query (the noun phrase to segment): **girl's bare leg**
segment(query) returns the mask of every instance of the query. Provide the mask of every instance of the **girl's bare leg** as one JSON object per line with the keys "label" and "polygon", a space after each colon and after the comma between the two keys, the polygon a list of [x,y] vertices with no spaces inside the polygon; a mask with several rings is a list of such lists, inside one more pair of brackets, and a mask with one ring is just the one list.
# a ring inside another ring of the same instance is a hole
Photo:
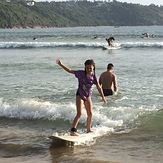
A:
{"label": "girl's bare leg", "polygon": [[[75,118],[74,119],[72,126],[72,128],[76,129],[77,126],[81,117],[83,108],[83,101],[78,94],[76,97],[76,105],[77,113]],[[71,134],[73,136],[78,136],[78,133],[74,131],[72,131]]]}
{"label": "girl's bare leg", "polygon": [[85,106],[87,113],[87,133],[90,132],[92,132],[91,128],[92,126],[92,102],[91,98],[88,98],[88,100],[86,100],[84,104],[85,104]]}

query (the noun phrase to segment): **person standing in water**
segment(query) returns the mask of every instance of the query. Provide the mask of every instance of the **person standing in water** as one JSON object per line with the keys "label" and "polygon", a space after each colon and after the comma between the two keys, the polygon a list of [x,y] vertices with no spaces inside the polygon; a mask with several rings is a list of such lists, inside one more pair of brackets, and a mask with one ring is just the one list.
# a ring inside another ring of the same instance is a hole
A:
{"label": "person standing in water", "polygon": [[110,37],[109,39],[106,38],[107,43],[108,41],[108,46],[110,47],[114,47],[113,42],[114,41],[115,41],[114,37]]}
{"label": "person standing in water", "polygon": [[[100,75],[99,82],[102,87],[104,95],[105,96],[113,95],[115,91],[116,94],[118,91],[117,78],[116,74],[113,73],[113,71],[114,65],[111,63],[109,63],[107,67],[107,71],[104,72]],[[113,91],[112,89],[113,86]]]}
{"label": "person standing in water", "polygon": [[84,104],[87,114],[87,133],[92,132],[92,128],[91,130],[92,124],[92,102],[91,98],[92,92],[92,85],[95,84],[103,100],[104,104],[106,104],[107,103],[105,98],[101,87],[99,83],[95,74],[95,64],[93,60],[86,60],[84,64],[85,66],[85,70],[73,70],[68,67],[64,65],[60,59],[57,59],[56,61],[59,66],[60,66],[69,73],[74,74],[75,74],[75,76],[78,80],[78,88],[76,94],[76,105],[77,113],[75,118],[74,119],[71,130],[71,134],[72,136],[76,136],[80,135],[77,132],[77,126],[82,115],[83,106]]}

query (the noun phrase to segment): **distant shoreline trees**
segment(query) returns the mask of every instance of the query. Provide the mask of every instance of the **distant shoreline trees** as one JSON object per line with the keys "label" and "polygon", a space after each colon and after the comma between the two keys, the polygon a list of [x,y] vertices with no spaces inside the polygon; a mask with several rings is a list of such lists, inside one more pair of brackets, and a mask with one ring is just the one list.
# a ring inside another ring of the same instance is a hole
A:
{"label": "distant shoreline trees", "polygon": [[29,6],[26,4],[27,0],[13,0],[9,3],[5,2],[8,0],[0,0],[0,12],[1,16],[0,23],[0,28],[32,28],[39,27],[43,28],[54,27],[65,27],[88,26],[131,26],[154,25],[163,25],[163,7],[154,5],[145,6],[137,4],[131,4],[119,2],[114,0],[112,1],[95,1],[93,2],[85,0],[74,1],[54,2],[56,1],[46,2],[36,2],[34,6]]}

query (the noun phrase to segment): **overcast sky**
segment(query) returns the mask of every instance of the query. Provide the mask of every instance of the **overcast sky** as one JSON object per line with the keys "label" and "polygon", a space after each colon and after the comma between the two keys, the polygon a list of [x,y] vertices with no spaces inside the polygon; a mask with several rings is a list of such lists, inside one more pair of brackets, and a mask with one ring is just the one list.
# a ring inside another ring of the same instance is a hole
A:
{"label": "overcast sky", "polygon": [[118,0],[116,1],[123,2],[132,3],[136,3],[144,5],[150,5],[152,3],[156,5],[163,5],[163,0],[152,0],[154,1],[146,0]]}
{"label": "overcast sky", "polygon": [[[151,0],[153,1],[147,0],[118,0],[116,1],[123,2],[132,3],[136,3],[144,5],[150,5],[152,3],[156,5],[162,5],[163,7],[163,0]],[[37,2],[46,1],[50,1],[48,2],[53,1],[69,1],[67,0],[34,0]]]}

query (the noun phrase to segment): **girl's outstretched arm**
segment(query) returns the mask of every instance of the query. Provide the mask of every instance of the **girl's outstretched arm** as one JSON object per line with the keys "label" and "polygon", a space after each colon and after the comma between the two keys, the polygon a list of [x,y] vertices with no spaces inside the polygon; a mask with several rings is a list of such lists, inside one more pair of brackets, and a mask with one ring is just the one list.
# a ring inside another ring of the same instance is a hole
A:
{"label": "girl's outstretched arm", "polygon": [[98,90],[98,91],[100,94],[103,100],[105,106],[107,103],[105,96],[104,96],[102,88],[99,83],[96,85],[96,86]]}
{"label": "girl's outstretched arm", "polygon": [[57,58],[56,63],[60,66],[65,70],[70,73],[74,74],[74,71],[68,67],[64,65],[60,59],[58,59]]}

